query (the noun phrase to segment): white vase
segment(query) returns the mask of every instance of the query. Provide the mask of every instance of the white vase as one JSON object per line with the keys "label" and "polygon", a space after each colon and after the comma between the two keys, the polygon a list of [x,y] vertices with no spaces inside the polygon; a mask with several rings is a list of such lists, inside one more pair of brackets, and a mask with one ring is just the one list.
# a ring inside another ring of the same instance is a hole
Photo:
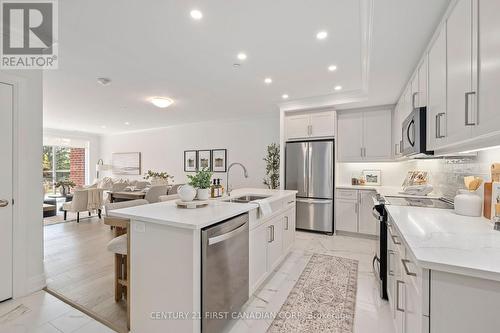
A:
{"label": "white vase", "polygon": [[209,196],[210,192],[208,188],[206,189],[198,189],[197,192],[197,196],[198,200],[204,201],[209,199]]}
{"label": "white vase", "polygon": [[177,190],[177,192],[182,201],[187,202],[193,201],[197,193],[196,189],[190,185],[181,185]]}
{"label": "white vase", "polygon": [[467,190],[459,190],[457,195],[455,197],[454,201],[454,205],[455,213],[459,215],[477,217],[481,217],[482,213],[483,202],[480,196],[474,192],[470,192]]}

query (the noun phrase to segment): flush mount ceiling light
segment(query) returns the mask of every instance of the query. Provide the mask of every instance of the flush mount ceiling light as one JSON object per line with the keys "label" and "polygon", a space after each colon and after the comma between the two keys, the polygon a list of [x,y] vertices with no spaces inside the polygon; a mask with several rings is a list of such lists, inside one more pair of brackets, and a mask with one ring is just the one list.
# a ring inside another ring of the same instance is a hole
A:
{"label": "flush mount ceiling light", "polygon": [[101,126],[102,129],[106,129],[106,126],[104,125]]}
{"label": "flush mount ceiling light", "polygon": [[285,100],[289,98],[289,95],[287,94],[283,94],[282,97],[282,99],[286,99]]}
{"label": "flush mount ceiling light", "polygon": [[330,65],[328,68],[329,71],[332,72],[337,70],[337,66],[335,65]]}
{"label": "flush mount ceiling light", "polygon": [[202,12],[199,10],[195,9],[190,12],[190,17],[191,15],[192,19],[196,20],[200,20],[203,16]]}
{"label": "flush mount ceiling light", "polygon": [[100,77],[98,79],[97,77],[97,82],[100,84],[104,86],[108,86],[111,82],[111,79],[110,78]]}
{"label": "flush mount ceiling light", "polygon": [[247,55],[245,53],[241,52],[239,54],[238,52],[237,58],[240,60],[245,60],[247,59]]}
{"label": "flush mount ceiling light", "polygon": [[318,40],[322,40],[326,38],[327,38],[328,34],[326,31],[321,31],[317,33],[316,37]]}
{"label": "flush mount ceiling light", "polygon": [[271,84],[272,83],[272,79],[268,77],[269,78],[265,78],[264,82],[267,84]]}
{"label": "flush mount ceiling light", "polygon": [[150,99],[150,102],[154,105],[159,108],[166,108],[170,106],[170,105],[174,103],[172,99],[164,97],[154,97]]}
{"label": "flush mount ceiling light", "polygon": [[343,87],[339,85],[335,86],[334,89],[335,91],[339,91],[343,89]]}
{"label": "flush mount ceiling light", "polygon": [[129,125],[131,124],[128,122],[123,123],[128,126]]}

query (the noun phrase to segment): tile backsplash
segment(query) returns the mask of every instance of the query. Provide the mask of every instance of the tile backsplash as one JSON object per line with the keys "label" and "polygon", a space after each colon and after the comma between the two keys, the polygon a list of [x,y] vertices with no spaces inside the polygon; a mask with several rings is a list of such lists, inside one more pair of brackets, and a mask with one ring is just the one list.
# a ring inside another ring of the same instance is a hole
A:
{"label": "tile backsplash", "polygon": [[[469,176],[480,176],[486,181],[490,181],[490,165],[495,162],[500,162],[500,148],[495,148],[490,150],[480,151],[476,157],[451,158],[412,160],[400,162],[380,163],[340,163],[338,171],[339,173],[337,180],[338,184],[349,184],[351,175],[355,174],[359,174],[360,170],[367,169],[376,169],[382,171],[382,185],[389,186],[401,186],[408,171],[420,170],[428,172],[429,178],[429,183],[434,186],[434,192],[447,198],[453,199],[459,189],[464,189],[464,177]],[[478,191],[479,194],[483,195],[483,186]]]}

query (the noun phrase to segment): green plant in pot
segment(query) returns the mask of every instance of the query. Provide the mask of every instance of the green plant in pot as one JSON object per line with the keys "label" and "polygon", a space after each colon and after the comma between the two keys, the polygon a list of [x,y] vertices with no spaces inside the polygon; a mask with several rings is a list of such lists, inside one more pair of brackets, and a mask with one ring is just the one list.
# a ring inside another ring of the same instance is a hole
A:
{"label": "green plant in pot", "polygon": [[198,171],[195,175],[187,175],[189,181],[189,185],[190,185],[197,189],[197,196],[198,200],[208,200],[210,192],[211,180],[213,174],[208,168],[204,168]]}
{"label": "green plant in pot", "polygon": [[150,180],[153,185],[167,185],[169,184],[169,180],[172,179],[173,181],[173,176],[170,175],[166,172],[159,172],[151,170],[148,170],[146,174],[142,177],[146,180]]}
{"label": "green plant in pot", "polygon": [[63,196],[65,196],[70,193],[71,188],[73,188],[77,185],[74,182],[68,179],[64,179],[56,182],[55,185],[56,188],[60,188],[60,194]]}
{"label": "green plant in pot", "polygon": [[279,144],[273,143],[267,147],[267,154],[264,160],[266,163],[266,175],[263,182],[269,189],[277,189],[280,185],[279,179],[280,159],[280,149]]}

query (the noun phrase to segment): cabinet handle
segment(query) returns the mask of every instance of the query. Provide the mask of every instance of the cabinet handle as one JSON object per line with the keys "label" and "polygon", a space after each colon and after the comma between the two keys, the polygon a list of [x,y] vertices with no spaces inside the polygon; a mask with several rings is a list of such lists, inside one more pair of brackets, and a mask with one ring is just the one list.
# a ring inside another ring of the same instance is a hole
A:
{"label": "cabinet handle", "polygon": [[436,138],[444,138],[445,136],[441,134],[441,117],[445,115],[444,111],[443,113],[438,113],[436,116]]}
{"label": "cabinet handle", "polygon": [[395,235],[391,235],[392,240],[395,245],[401,245],[401,242],[398,241],[398,237]]}
{"label": "cabinet handle", "polygon": [[390,250],[388,250],[387,262],[388,270],[388,275],[390,276],[394,276],[394,272],[391,268],[391,255],[394,255],[395,253],[394,251]]}
{"label": "cabinet handle", "polygon": [[412,109],[415,109],[416,108],[415,103],[416,97],[418,94],[418,92],[416,92],[412,94]]}
{"label": "cabinet handle", "polygon": [[288,201],[288,205],[293,204],[294,203],[293,199],[292,201]]}
{"label": "cabinet handle", "polygon": [[406,274],[410,276],[415,276],[416,278],[417,274],[416,273],[410,272],[408,267],[407,264],[410,263],[410,260],[405,259],[401,259],[401,261],[405,270]]}
{"label": "cabinet handle", "polygon": [[399,286],[404,284],[404,282],[400,280],[397,280],[396,283],[396,310],[400,312],[404,312],[406,311],[402,308],[401,308],[399,304],[400,294],[399,290],[400,290]]}
{"label": "cabinet handle", "polygon": [[273,239],[272,232],[272,228],[273,226],[272,225],[268,227],[269,232],[269,236],[268,243],[272,243]]}
{"label": "cabinet handle", "polygon": [[469,92],[465,93],[465,126],[473,126],[477,124],[474,122],[469,122],[469,96],[474,95],[477,93],[475,92]]}
{"label": "cabinet handle", "polygon": [[285,216],[285,230],[289,230],[289,223],[288,216]]}
{"label": "cabinet handle", "polygon": [[398,149],[399,144],[396,143],[395,146],[394,152],[395,150],[395,155],[398,155],[399,151],[399,147]]}
{"label": "cabinet handle", "polygon": [[272,225],[272,242],[274,242],[275,238],[275,227],[276,226]]}
{"label": "cabinet handle", "polygon": [[362,158],[363,156],[363,149],[361,146],[360,150],[360,154]]}

